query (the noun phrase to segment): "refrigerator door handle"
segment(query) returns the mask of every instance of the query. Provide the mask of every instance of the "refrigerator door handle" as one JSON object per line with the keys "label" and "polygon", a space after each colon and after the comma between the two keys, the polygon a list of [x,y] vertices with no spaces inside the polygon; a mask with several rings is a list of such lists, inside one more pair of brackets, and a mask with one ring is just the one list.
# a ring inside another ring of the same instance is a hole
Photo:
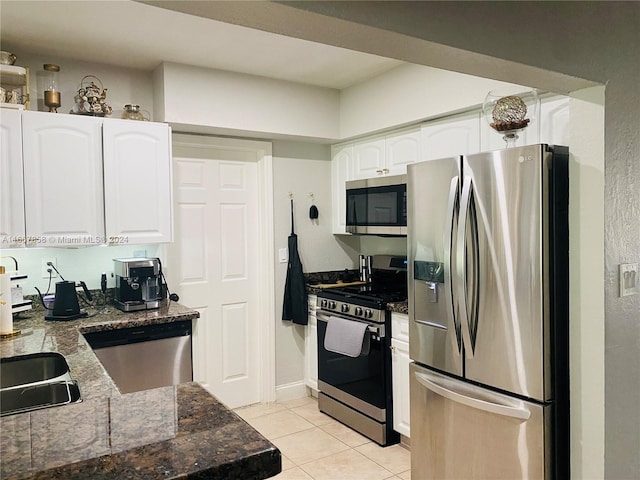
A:
{"label": "refrigerator door handle", "polygon": [[444,260],[445,264],[444,273],[444,282],[447,288],[444,290],[448,292],[445,302],[448,319],[448,326],[451,333],[450,337],[454,352],[461,352],[461,344],[459,323],[457,320],[454,306],[452,273],[452,245],[454,233],[454,221],[456,210],[456,202],[459,192],[459,176],[454,176],[451,180],[447,208],[446,222],[444,232]]}
{"label": "refrigerator door handle", "polygon": [[503,416],[506,416],[526,421],[530,418],[531,412],[525,408],[521,407],[515,407],[472,397],[454,390],[449,386],[446,387],[440,384],[437,379],[426,373],[414,372],[415,378],[421,385],[435,393],[454,402],[461,404],[480,410]]}
{"label": "refrigerator door handle", "polygon": [[462,337],[464,344],[467,358],[473,358],[474,352],[470,330],[469,313],[467,307],[467,300],[468,298],[466,289],[467,283],[466,260],[466,233],[471,199],[472,185],[471,177],[466,176],[463,183],[460,208],[456,247],[456,275],[459,313]]}

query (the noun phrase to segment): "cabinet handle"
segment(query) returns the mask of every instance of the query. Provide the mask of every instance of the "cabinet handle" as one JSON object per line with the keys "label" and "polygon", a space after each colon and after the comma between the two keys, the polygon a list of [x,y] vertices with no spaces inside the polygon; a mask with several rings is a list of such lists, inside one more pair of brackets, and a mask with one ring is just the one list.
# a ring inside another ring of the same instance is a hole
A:
{"label": "cabinet handle", "polygon": [[383,170],[382,169],[378,169],[377,171],[376,169],[376,173],[379,175],[383,174]]}
{"label": "cabinet handle", "polygon": [[392,345],[389,346],[391,347],[389,347],[391,351],[395,351],[396,349],[396,347]]}
{"label": "cabinet handle", "polygon": [[389,173],[389,169],[388,168],[384,168],[383,170],[382,168],[382,173],[385,174]]}

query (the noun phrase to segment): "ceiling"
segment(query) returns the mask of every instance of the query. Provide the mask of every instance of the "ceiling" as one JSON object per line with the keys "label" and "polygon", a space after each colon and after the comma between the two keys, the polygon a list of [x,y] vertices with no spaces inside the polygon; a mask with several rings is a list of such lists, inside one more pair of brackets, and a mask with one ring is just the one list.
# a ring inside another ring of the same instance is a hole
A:
{"label": "ceiling", "polygon": [[245,73],[323,87],[342,89],[376,76],[400,65],[400,61],[248,28],[190,15],[132,1],[12,1],[0,0],[0,47],[4,50],[42,55],[60,56],[76,60],[151,71],[164,61]]}

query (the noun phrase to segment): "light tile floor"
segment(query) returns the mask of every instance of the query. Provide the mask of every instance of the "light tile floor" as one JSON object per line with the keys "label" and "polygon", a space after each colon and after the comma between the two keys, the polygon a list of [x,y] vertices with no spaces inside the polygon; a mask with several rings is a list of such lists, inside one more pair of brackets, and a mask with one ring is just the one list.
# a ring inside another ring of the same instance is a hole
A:
{"label": "light tile floor", "polygon": [[282,473],[273,478],[279,480],[371,480],[396,479],[410,480],[410,451],[401,445],[396,445],[383,448],[356,432],[318,410],[317,401],[313,396],[279,403],[253,406],[237,409],[237,413],[279,448],[282,454]]}

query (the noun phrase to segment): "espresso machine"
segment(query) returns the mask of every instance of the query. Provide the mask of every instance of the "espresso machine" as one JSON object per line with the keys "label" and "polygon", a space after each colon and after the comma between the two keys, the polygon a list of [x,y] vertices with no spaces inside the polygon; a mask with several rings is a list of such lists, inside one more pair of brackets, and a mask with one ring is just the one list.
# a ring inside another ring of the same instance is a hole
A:
{"label": "espresso machine", "polygon": [[165,299],[161,261],[157,258],[125,258],[123,259],[114,259],[115,291],[114,303],[117,308],[126,312],[159,308],[161,302]]}

